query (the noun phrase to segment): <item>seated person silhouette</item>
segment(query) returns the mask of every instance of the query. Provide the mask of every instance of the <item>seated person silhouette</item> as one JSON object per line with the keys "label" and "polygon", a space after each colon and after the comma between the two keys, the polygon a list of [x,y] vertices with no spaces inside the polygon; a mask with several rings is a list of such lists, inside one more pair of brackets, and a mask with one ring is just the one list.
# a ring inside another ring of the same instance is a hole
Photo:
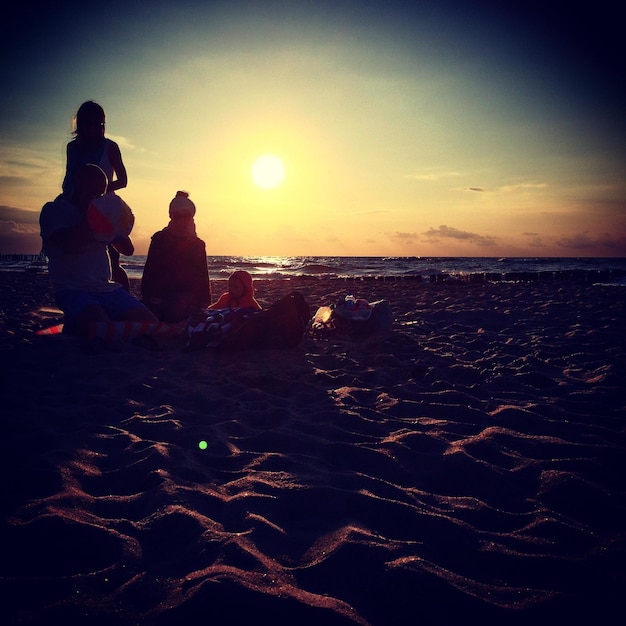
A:
{"label": "seated person silhouette", "polygon": [[[107,176],[98,165],[88,164],[78,168],[72,192],[68,197],[61,196],[43,206],[40,216],[40,226],[44,252],[48,258],[48,269],[57,304],[64,314],[64,332],[88,337],[90,324],[99,322],[122,321],[157,321],[152,312],[116,282],[112,281],[111,260],[107,251],[107,244],[97,238],[91,229],[88,219],[88,208],[91,201],[103,195],[107,188]],[[128,236],[120,236],[110,244],[119,252],[126,255],[134,254],[133,244]]]}
{"label": "seated person silhouette", "polygon": [[194,219],[196,209],[187,192],[179,191],[169,205],[170,222],[166,227],[153,235],[143,273],[141,285],[142,302],[163,322],[174,323],[185,321],[190,314],[203,309],[210,303],[211,297],[205,242],[197,236]]}

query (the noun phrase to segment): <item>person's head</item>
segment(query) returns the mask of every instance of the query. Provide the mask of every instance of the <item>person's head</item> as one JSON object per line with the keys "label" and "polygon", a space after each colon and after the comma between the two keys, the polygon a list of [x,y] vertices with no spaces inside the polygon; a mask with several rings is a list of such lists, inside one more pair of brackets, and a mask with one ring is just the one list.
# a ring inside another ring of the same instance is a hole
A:
{"label": "person's head", "polygon": [[82,209],[86,209],[91,201],[95,198],[102,196],[106,191],[108,183],[107,177],[104,171],[96,165],[92,164],[87,164],[81,166],[77,172],[74,182],[72,196],[72,200],[75,205]]}
{"label": "person's head", "polygon": [[189,198],[189,193],[185,191],[178,191],[170,203],[169,208],[169,215],[172,220],[192,219],[194,217],[196,210],[194,203]]}
{"label": "person's head", "polygon": [[238,300],[247,294],[254,298],[254,292],[252,276],[247,271],[241,270],[237,270],[231,274],[228,280],[228,290],[231,298]]}
{"label": "person's head", "polygon": [[79,108],[75,117],[75,129],[74,134],[78,137],[83,137],[89,139],[95,139],[103,137],[105,132],[105,113],[102,107],[94,101],[85,101]]}

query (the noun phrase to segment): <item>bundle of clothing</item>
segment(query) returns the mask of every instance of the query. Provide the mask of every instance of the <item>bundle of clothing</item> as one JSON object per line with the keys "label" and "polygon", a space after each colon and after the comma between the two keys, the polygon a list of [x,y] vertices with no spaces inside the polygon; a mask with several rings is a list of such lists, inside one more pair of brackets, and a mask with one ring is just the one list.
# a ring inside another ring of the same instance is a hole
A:
{"label": "bundle of clothing", "polygon": [[283,349],[296,347],[300,343],[310,324],[311,318],[309,306],[300,292],[293,292],[279,300],[267,309],[262,310],[252,307],[217,309],[207,309],[190,315],[187,324],[187,337],[186,350],[190,351],[205,348],[237,350],[256,349]]}
{"label": "bundle of clothing", "polygon": [[197,313],[192,313],[189,317],[187,325],[187,339],[186,350],[193,350],[201,348],[218,347],[224,344],[231,335],[236,330],[258,310],[253,308],[247,308],[233,309],[228,308],[224,309],[207,309]]}

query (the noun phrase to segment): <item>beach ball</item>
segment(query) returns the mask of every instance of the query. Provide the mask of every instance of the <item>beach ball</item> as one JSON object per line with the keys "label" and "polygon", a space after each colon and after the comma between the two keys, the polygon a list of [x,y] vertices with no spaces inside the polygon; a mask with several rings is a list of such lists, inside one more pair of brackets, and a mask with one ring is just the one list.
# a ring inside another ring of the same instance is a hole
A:
{"label": "beach ball", "polygon": [[132,230],[134,223],[134,216],[130,208],[121,197],[113,193],[109,193],[91,201],[87,210],[87,218],[89,226],[97,240],[109,243],[120,237],[128,236]]}

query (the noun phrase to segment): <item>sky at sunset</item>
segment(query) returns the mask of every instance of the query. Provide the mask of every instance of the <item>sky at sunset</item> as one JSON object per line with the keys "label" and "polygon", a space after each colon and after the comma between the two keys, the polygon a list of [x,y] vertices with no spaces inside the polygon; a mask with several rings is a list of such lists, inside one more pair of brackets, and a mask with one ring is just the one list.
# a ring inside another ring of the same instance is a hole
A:
{"label": "sky at sunset", "polygon": [[[618,4],[569,7],[566,15],[524,8],[493,8],[480,2],[256,2],[127,2],[80,8],[82,3],[48,3],[38,13],[29,5],[3,24],[0,105],[0,253],[40,252],[38,211],[60,192],[73,116],[83,100],[96,100],[107,113],[106,135],[119,144],[128,173],[128,186],[119,192],[136,214],[132,237],[138,254],[145,254],[152,234],[168,224],[168,205],[178,189],[188,191],[197,208],[196,227],[210,255],[514,256],[626,256],[626,135]],[[253,178],[252,164],[262,154],[276,155],[285,170],[278,186],[264,186]]]}

